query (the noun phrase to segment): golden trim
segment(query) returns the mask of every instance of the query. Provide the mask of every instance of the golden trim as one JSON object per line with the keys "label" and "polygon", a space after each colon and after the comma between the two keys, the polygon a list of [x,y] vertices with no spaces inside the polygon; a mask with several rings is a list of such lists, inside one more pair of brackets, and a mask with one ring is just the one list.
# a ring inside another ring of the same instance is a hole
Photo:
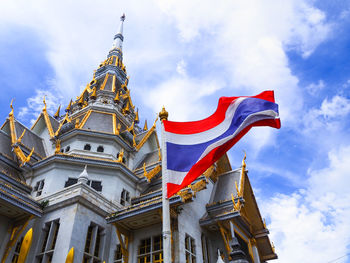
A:
{"label": "golden trim", "polygon": [[104,80],[101,86],[100,90],[104,90],[106,84],[109,76],[109,74],[108,72],[105,76]]}
{"label": "golden trim", "polygon": [[231,249],[231,248],[229,244],[230,236],[232,240],[231,234],[229,233],[228,232],[219,220],[218,223],[218,224],[223,241],[225,245],[225,247],[229,260],[231,260],[231,255],[230,257]]}
{"label": "golden trim", "polygon": [[116,77],[117,76],[113,75],[112,84],[112,90],[111,88],[112,92],[115,92],[115,85]]}
{"label": "golden trim", "polygon": [[194,198],[196,195],[196,193],[202,190],[206,189],[206,185],[207,183],[206,179],[203,179],[197,182],[192,185],[191,183],[189,186],[189,188],[192,190]]}
{"label": "golden trim", "polygon": [[113,116],[112,119],[113,125],[112,123],[113,127],[113,133],[116,134],[117,134],[117,129],[116,118],[116,114],[115,113],[111,116]]}
{"label": "golden trim", "polygon": [[161,166],[159,165],[158,165],[149,172],[146,171],[146,165],[145,162],[143,166],[144,172],[144,174],[143,174],[147,179],[148,182],[150,182],[153,177],[158,174],[161,170]]}
{"label": "golden trim", "polygon": [[158,119],[158,115],[152,127],[151,128],[138,144],[136,145],[136,149],[137,151],[140,150],[140,149],[148,139],[153,132],[154,132],[156,127],[156,123]]}
{"label": "golden trim", "polygon": [[44,120],[50,136],[50,138],[53,138],[54,137],[54,133],[51,122],[48,115],[46,107],[46,103],[44,102],[45,105],[42,111],[44,116]]}
{"label": "golden trim", "polygon": [[129,254],[128,248],[129,244],[129,237],[127,235],[123,234],[124,235],[124,239],[123,241],[122,235],[116,224],[114,224],[114,225],[116,229],[117,236],[121,247],[123,258],[123,262],[128,262]]}
{"label": "golden trim", "polygon": [[82,129],[90,115],[92,111],[93,110],[89,110],[85,115],[79,127],[81,129]]}
{"label": "golden trim", "polygon": [[34,146],[32,149],[29,155],[27,156],[25,156],[25,155],[19,146],[17,146],[17,145],[13,147],[13,150],[18,158],[21,162],[20,167],[21,167],[26,163],[30,161],[31,157],[34,152]]}
{"label": "golden trim", "polygon": [[67,112],[64,119],[63,119],[58,128],[56,132],[55,131],[55,136],[59,136],[58,135],[62,127],[65,122],[71,122],[71,121],[68,116],[68,112]]}

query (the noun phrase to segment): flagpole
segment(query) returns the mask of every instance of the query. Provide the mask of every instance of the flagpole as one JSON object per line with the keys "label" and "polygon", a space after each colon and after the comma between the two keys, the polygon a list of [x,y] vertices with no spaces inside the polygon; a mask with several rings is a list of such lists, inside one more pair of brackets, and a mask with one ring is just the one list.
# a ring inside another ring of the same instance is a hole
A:
{"label": "flagpole", "polygon": [[168,116],[168,113],[163,106],[161,113],[160,111],[159,116],[161,123],[161,135],[162,157],[162,221],[163,243],[163,257],[164,263],[171,263],[171,238],[170,215],[170,210],[169,199],[167,199],[167,188],[168,176],[166,167],[166,148],[165,133],[164,129],[163,120],[167,120]]}

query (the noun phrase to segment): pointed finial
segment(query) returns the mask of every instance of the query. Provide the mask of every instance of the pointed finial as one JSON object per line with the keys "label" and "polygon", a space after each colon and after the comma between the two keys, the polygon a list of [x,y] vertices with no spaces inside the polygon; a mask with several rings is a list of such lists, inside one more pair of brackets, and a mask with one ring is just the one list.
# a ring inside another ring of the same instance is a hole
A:
{"label": "pointed finial", "polygon": [[137,109],[135,118],[134,122],[135,120],[135,123],[139,123],[139,118],[138,109]]}
{"label": "pointed finial", "polygon": [[117,90],[116,95],[114,99],[115,104],[116,103],[120,101],[120,91],[118,91]]}
{"label": "pointed finial", "polygon": [[79,175],[78,180],[78,182],[87,183],[88,181],[87,165],[85,165],[83,172]]}
{"label": "pointed finial", "polygon": [[65,111],[68,112],[71,110],[72,103],[72,99],[71,98],[70,102]]}
{"label": "pointed finial", "polygon": [[114,49],[119,49],[121,53],[122,49],[122,44],[124,39],[123,34],[123,24],[125,20],[125,14],[123,14],[120,18],[120,23],[119,32],[115,35],[112,47],[112,51]]}
{"label": "pointed finial", "polygon": [[145,122],[143,130],[146,131],[148,130],[147,121],[146,119]]}
{"label": "pointed finial", "polygon": [[167,120],[168,118],[168,112],[166,111],[164,106],[163,105],[162,110],[159,114],[160,121]]}
{"label": "pointed finial", "polygon": [[13,103],[14,99],[12,99],[10,104],[11,112],[10,111],[9,116],[13,116],[14,108],[13,107]]}
{"label": "pointed finial", "polygon": [[92,99],[96,99],[97,95],[96,94],[97,92],[96,87],[97,86],[93,87],[93,89],[92,93],[90,97]]}
{"label": "pointed finial", "polygon": [[45,94],[43,98],[44,109],[42,110],[46,110],[47,108],[46,99],[45,98]]}
{"label": "pointed finial", "polygon": [[79,99],[78,104],[80,106],[82,106],[84,103],[84,95],[83,93]]}
{"label": "pointed finial", "polygon": [[130,112],[130,108],[129,101],[128,101],[124,109],[123,108],[124,113],[128,114]]}
{"label": "pointed finial", "polygon": [[59,104],[59,106],[55,114],[54,113],[54,118],[58,119],[60,115],[61,104],[60,106]]}

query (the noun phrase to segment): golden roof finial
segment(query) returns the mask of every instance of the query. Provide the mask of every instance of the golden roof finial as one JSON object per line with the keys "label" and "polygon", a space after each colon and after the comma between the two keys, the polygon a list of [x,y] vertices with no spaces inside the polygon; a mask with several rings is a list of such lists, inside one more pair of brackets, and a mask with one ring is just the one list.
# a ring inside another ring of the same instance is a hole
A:
{"label": "golden roof finial", "polygon": [[137,109],[135,118],[134,122],[135,120],[135,123],[139,123],[139,118],[138,109]]}
{"label": "golden roof finial", "polygon": [[122,163],[123,161],[124,151],[125,150],[121,149],[118,155],[118,157],[117,162],[118,162]]}
{"label": "golden roof finial", "polygon": [[71,111],[72,101],[72,100],[71,98],[70,102],[65,111],[67,112]]}
{"label": "golden roof finial", "polygon": [[55,114],[54,113],[54,118],[57,118],[55,119],[59,118],[60,114],[60,110],[61,106],[60,104],[59,106]]}
{"label": "golden roof finial", "polygon": [[130,106],[129,101],[128,101],[124,109],[123,108],[124,113],[129,113],[130,111]]}
{"label": "golden roof finial", "polygon": [[13,116],[14,108],[13,107],[13,103],[14,99],[12,99],[10,104],[11,112],[10,111],[9,116]]}
{"label": "golden roof finial", "polygon": [[159,112],[159,115],[160,121],[167,120],[168,118],[168,112],[166,111],[164,106],[163,105],[161,112]]}
{"label": "golden roof finial", "polygon": [[243,197],[244,186],[244,182],[246,170],[246,162],[245,164],[246,157],[246,153],[244,150],[244,154],[245,154],[243,159],[242,162],[241,176],[240,183],[240,187],[239,191],[238,196]]}
{"label": "golden roof finial", "polygon": [[96,94],[97,92],[96,87],[97,86],[93,87],[93,89],[92,93],[90,97],[92,99],[96,99],[97,95]]}
{"label": "golden roof finial", "polygon": [[146,131],[148,130],[147,121],[146,119],[145,121],[143,130]]}
{"label": "golden roof finial", "polygon": [[120,91],[118,91],[117,90],[116,95],[114,99],[114,102],[119,102],[120,100]]}
{"label": "golden roof finial", "polygon": [[79,99],[78,104],[80,106],[82,106],[84,103],[84,95],[82,94]]}
{"label": "golden roof finial", "polygon": [[43,98],[44,109],[42,109],[46,111],[47,110],[47,106],[45,96],[45,94]]}

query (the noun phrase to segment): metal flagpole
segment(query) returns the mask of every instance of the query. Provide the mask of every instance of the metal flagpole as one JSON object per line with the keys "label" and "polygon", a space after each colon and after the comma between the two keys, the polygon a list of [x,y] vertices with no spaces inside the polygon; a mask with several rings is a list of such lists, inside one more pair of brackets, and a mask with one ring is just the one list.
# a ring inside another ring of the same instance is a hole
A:
{"label": "metal flagpole", "polygon": [[169,199],[167,199],[167,186],[168,178],[166,166],[166,150],[165,133],[163,124],[163,120],[167,120],[168,114],[163,106],[161,113],[160,111],[159,116],[161,123],[161,129],[162,161],[162,220],[163,242],[163,257],[164,263],[171,263],[171,237],[170,216],[170,210]]}

